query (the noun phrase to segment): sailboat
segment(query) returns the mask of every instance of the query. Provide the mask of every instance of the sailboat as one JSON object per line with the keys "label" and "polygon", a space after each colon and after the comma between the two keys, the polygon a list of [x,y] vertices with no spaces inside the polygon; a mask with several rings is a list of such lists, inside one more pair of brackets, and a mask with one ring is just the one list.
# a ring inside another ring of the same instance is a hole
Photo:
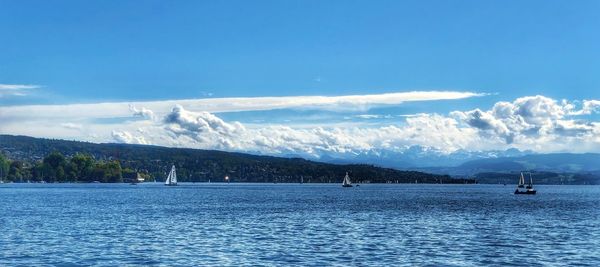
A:
{"label": "sailboat", "polygon": [[168,175],[165,181],[165,185],[168,186],[176,186],[177,184],[177,178],[175,166],[173,165],[171,170]]}
{"label": "sailboat", "polygon": [[[525,179],[523,174],[521,171],[519,182],[515,191],[514,194],[536,194],[536,190],[534,189],[533,188],[533,183],[531,173],[529,173],[529,177],[530,179],[528,184],[526,186],[525,181]],[[522,188],[525,188],[525,190],[522,190]]]}
{"label": "sailboat", "polygon": [[520,177],[517,187],[520,188],[524,188],[525,186],[525,179],[523,174],[521,171],[520,176]]}
{"label": "sailboat", "polygon": [[346,174],[343,181],[342,186],[343,187],[352,187],[351,181],[349,176],[347,172],[346,173]]}

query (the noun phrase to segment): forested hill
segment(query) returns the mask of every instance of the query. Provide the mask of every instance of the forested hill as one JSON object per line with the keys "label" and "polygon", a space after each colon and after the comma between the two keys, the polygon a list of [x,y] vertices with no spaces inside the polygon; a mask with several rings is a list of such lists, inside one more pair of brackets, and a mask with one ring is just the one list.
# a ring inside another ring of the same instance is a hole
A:
{"label": "forested hill", "polygon": [[[13,170],[14,175],[19,175],[19,179],[46,179],[50,171],[36,171],[50,168],[47,161],[55,162],[57,159],[47,159],[51,153],[58,152],[64,156],[63,163],[53,163],[54,165],[65,164],[64,169],[68,168],[69,160],[76,155],[89,155],[96,162],[103,164],[98,166],[113,166],[145,175],[151,179],[162,181],[173,163],[177,168],[179,181],[222,181],[224,176],[229,176],[232,182],[300,182],[340,182],[347,171],[355,182],[365,182],[382,183],[389,182],[412,183],[416,181],[420,183],[463,183],[475,182],[471,180],[453,179],[446,175],[437,175],[414,171],[403,171],[360,164],[340,165],[315,162],[297,158],[285,158],[206,150],[123,144],[100,144],[72,141],[45,139],[22,136],[0,135],[0,152],[12,162],[9,168],[22,168],[22,170]],[[61,172],[56,173],[53,181],[78,181],[76,175],[70,177],[66,174],[60,176]],[[97,172],[89,171],[88,179],[99,179],[102,177],[93,177]],[[109,181],[122,181],[118,177]],[[7,170],[4,175],[7,179],[7,173],[12,173]]]}

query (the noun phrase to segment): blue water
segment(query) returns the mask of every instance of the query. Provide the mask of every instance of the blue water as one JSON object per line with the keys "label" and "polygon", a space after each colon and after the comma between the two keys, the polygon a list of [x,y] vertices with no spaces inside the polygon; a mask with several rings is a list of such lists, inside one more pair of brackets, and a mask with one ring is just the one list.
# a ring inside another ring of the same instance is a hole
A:
{"label": "blue water", "polygon": [[538,186],[537,196],[513,195],[513,186],[475,185],[363,185],[358,188],[342,188],[338,185],[287,184],[185,184],[175,187],[166,187],[159,184],[142,184],[135,186],[124,184],[2,184],[0,188],[0,266],[30,265],[98,265],[103,266],[142,265],[231,265],[323,266],[328,265],[410,266],[418,265],[474,266],[489,265],[600,265],[600,186]]}

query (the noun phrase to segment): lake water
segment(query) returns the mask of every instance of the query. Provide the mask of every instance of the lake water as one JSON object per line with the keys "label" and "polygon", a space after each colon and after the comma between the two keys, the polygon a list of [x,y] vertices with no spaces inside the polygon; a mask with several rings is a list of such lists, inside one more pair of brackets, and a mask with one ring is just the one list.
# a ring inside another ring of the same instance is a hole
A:
{"label": "lake water", "polygon": [[231,265],[320,266],[332,265],[389,266],[440,265],[451,266],[512,265],[600,265],[600,186],[538,186],[538,196],[513,195],[514,186],[490,185],[363,185],[357,188],[343,188],[336,184],[184,184],[174,188],[148,183],[135,186],[123,184],[0,184],[0,266],[31,265],[75,266],[80,265],[118,266],[127,265],[202,265],[216,266]]}

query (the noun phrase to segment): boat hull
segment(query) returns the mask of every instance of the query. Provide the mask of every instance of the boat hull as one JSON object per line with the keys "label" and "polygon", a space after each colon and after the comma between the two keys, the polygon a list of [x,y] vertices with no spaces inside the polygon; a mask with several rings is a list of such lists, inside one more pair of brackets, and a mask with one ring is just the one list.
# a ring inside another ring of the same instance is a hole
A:
{"label": "boat hull", "polygon": [[177,184],[165,184],[165,186],[177,186]]}
{"label": "boat hull", "polygon": [[344,184],[344,185],[341,186],[343,187],[353,187],[353,186],[348,184]]}
{"label": "boat hull", "polygon": [[536,191],[534,190],[528,191],[530,190],[526,191],[519,191],[517,190],[513,193],[516,194],[520,194],[531,195],[535,195],[536,193]]}

